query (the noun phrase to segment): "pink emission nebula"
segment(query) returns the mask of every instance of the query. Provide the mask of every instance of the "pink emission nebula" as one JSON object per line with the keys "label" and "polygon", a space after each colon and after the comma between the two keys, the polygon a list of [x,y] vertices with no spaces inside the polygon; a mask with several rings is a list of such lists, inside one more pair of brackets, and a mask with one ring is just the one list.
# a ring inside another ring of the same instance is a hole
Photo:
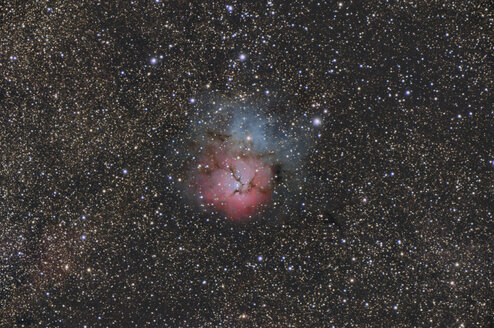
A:
{"label": "pink emission nebula", "polygon": [[214,142],[200,159],[192,186],[201,204],[213,207],[232,220],[242,220],[253,216],[264,205],[268,204],[272,197],[272,186],[273,170],[267,163],[263,161],[261,156],[247,149],[237,150],[232,144],[224,142]]}

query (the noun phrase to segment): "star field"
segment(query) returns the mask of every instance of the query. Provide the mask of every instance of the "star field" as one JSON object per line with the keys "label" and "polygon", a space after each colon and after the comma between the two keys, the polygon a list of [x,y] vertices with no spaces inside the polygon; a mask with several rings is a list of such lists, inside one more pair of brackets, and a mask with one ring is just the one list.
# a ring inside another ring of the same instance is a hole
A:
{"label": "star field", "polygon": [[[166,1],[162,0],[108,1],[6,1],[0,7],[0,327],[487,327],[492,323],[494,138],[492,8],[485,1]],[[192,198],[187,190],[204,135],[225,138],[237,132],[247,143],[277,156],[273,164],[273,201],[244,223],[232,222],[216,210]],[[247,123],[245,132],[221,117],[227,111]]]}

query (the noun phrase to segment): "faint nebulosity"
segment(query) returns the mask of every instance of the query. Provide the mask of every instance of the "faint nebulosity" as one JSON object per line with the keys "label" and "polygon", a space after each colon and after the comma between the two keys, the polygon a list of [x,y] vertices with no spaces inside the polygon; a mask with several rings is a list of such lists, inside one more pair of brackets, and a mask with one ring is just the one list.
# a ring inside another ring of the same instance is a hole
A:
{"label": "faint nebulosity", "polygon": [[492,324],[494,133],[492,41],[493,11],[485,1],[191,1],[5,1],[0,6],[0,327],[487,327]]}

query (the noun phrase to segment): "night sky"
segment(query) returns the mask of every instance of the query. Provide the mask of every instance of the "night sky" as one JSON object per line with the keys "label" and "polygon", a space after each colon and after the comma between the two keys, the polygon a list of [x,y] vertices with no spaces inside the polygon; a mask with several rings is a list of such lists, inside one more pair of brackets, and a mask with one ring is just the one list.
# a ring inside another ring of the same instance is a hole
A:
{"label": "night sky", "polygon": [[107,1],[6,1],[0,2],[0,327],[487,327],[493,323],[493,220],[494,206],[493,11],[487,1],[167,1],[163,0]]}

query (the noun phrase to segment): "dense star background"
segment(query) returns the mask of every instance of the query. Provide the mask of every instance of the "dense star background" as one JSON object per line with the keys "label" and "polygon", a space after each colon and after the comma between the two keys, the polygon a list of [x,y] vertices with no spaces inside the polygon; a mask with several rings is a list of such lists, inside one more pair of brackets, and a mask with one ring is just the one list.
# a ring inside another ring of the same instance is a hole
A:
{"label": "dense star background", "polygon": [[[493,12],[487,1],[177,1],[1,1],[0,14],[0,327],[487,327],[492,321],[492,238],[494,149],[492,91]],[[277,202],[245,224],[233,223],[218,213],[198,206],[184,191],[197,146],[199,126],[214,127],[219,106],[241,107],[247,103],[287,134],[287,138],[263,139],[297,156],[293,166],[281,168]]]}

